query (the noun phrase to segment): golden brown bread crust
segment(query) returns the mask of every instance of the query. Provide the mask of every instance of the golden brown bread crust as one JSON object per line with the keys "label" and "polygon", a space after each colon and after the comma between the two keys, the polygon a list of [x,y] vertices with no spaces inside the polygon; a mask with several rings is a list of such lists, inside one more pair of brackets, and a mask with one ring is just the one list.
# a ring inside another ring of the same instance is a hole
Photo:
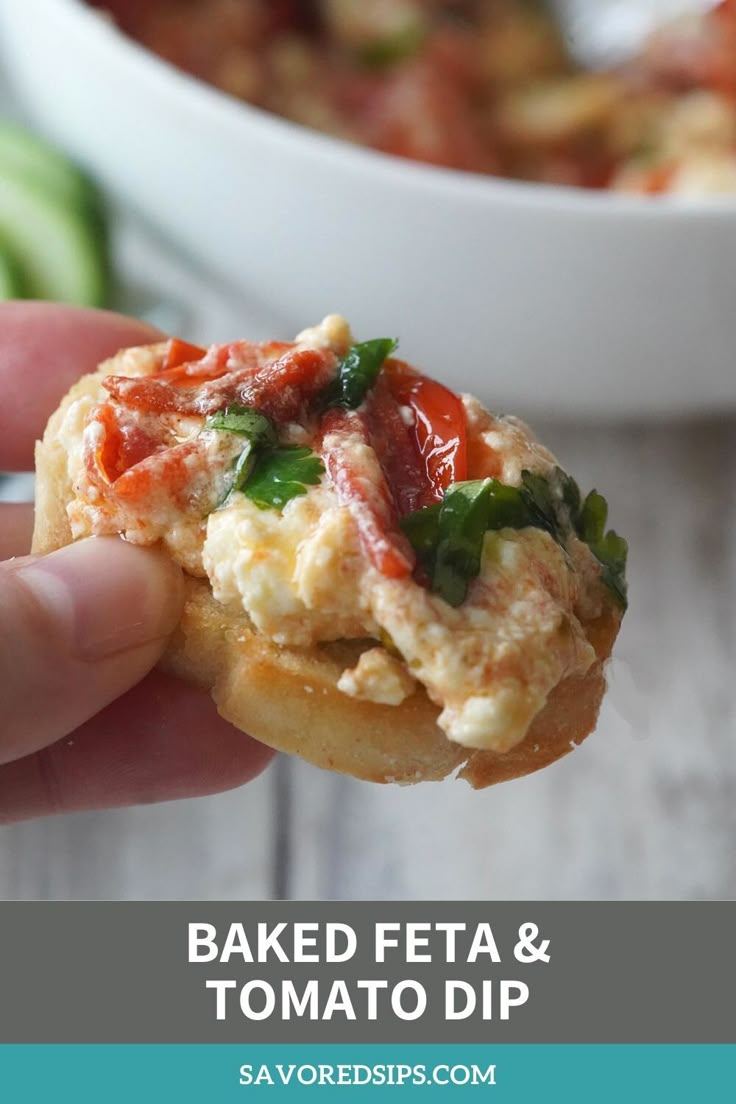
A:
{"label": "golden brown bread crust", "polygon": [[[456,771],[476,789],[533,772],[567,754],[594,729],[605,688],[603,668],[619,629],[620,615],[611,600],[601,617],[585,626],[586,633],[599,659],[584,677],[567,677],[557,686],[521,743],[504,754],[465,748],[448,740],[436,722],[439,712],[421,688],[397,707],[356,700],[338,691],[336,682],[345,667],[353,665],[361,645],[347,640],[304,649],[279,646],[255,631],[243,611],[216,603],[206,580],[188,578],[185,610],[162,663],[167,670],[210,691],[221,715],[240,729],[276,749],[298,755],[316,765],[371,781],[409,783],[441,779]],[[65,452],[57,436],[67,406],[84,395],[99,396],[101,378],[120,370],[107,361],[95,374],[84,377],[71,390],[49,422],[42,442],[36,445],[36,518],[32,551],[47,552],[72,542],[66,507],[72,497]]]}

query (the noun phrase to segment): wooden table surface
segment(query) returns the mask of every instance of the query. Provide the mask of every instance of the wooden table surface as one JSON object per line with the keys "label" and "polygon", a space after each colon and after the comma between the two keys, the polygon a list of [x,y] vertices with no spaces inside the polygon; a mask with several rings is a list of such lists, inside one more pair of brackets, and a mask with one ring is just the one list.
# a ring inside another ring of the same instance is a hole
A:
{"label": "wooden table surface", "polygon": [[612,524],[630,539],[630,607],[610,670],[610,689],[596,734],[566,759],[540,774],[477,793],[456,781],[410,788],[366,785],[283,759],[252,785],[222,796],[159,806],[43,820],[0,829],[0,898],[256,899],[287,895],[301,898],[668,899],[724,898],[736,896],[736,421],[727,419],[651,427],[536,427],[584,487],[599,486],[609,498]]}

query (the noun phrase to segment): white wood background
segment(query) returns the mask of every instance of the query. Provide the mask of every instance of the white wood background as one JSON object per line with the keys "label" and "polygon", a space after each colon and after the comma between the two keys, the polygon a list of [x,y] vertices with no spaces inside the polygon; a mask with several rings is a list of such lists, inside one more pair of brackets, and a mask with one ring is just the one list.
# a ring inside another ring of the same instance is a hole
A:
{"label": "white wood background", "polygon": [[158,806],[37,821],[0,829],[0,898],[299,898],[664,899],[724,898],[736,893],[736,423],[731,419],[653,427],[539,427],[564,464],[587,486],[601,486],[611,502],[613,524],[629,538],[631,603],[610,672],[610,690],[597,733],[565,760],[540,774],[477,793],[456,781],[410,788],[379,787],[324,773],[298,762],[282,760],[256,783],[223,796]]}

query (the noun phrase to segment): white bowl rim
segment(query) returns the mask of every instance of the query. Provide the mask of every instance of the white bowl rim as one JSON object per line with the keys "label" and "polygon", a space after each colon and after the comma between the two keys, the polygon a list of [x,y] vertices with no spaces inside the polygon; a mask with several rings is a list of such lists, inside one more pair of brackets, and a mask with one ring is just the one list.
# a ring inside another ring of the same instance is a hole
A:
{"label": "white bowl rim", "polygon": [[49,0],[56,6],[68,9],[69,17],[108,45],[113,44],[123,58],[135,62],[138,74],[168,93],[173,88],[192,106],[229,127],[242,128],[244,122],[263,139],[287,142],[301,153],[324,162],[326,172],[339,167],[363,176],[444,197],[452,201],[491,205],[502,204],[569,215],[583,214],[589,217],[684,222],[720,219],[730,221],[736,218],[736,196],[683,197],[679,196],[641,196],[570,186],[527,182],[435,166],[400,158],[310,129],[238,99],[177,68],[119,30],[111,17],[81,0]]}

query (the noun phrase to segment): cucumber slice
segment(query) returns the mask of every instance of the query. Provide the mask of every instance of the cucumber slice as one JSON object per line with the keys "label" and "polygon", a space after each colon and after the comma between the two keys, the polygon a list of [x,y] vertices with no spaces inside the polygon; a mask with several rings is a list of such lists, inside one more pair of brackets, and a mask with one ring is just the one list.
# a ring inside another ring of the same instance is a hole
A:
{"label": "cucumber slice", "polygon": [[[17,124],[0,120],[0,177],[20,183],[37,201],[38,193],[46,192],[50,200],[67,209],[73,222],[75,218],[86,224],[86,243],[83,252],[92,256],[80,257],[67,275],[68,292],[60,296],[58,278],[51,276],[51,287],[58,289],[52,296],[47,283],[50,274],[59,268],[52,257],[29,256],[25,245],[34,241],[32,227],[16,228],[11,235],[13,249],[21,258],[29,277],[25,282],[25,295],[34,298],[56,298],[86,305],[103,305],[107,297],[109,278],[109,249],[106,211],[101,193],[86,175],[55,148]],[[7,222],[0,201],[0,234]],[[60,239],[58,229],[49,241],[58,243]],[[4,185],[0,190],[0,199],[7,193]],[[68,241],[68,231],[60,237]],[[76,236],[85,236],[80,230]]]}
{"label": "cucumber slice", "polygon": [[0,300],[23,298],[26,290],[25,283],[20,266],[11,252],[10,253],[3,245],[0,249]]}
{"label": "cucumber slice", "polygon": [[96,220],[88,217],[76,207],[68,205],[30,175],[26,176],[6,171],[0,173],[0,239],[4,240],[21,265],[26,284],[26,295],[31,298],[48,299],[81,305],[99,306],[104,304],[107,288],[107,255],[105,239],[98,232]]}
{"label": "cucumber slice", "polygon": [[52,192],[61,200],[84,211],[101,209],[101,203],[98,191],[86,175],[56,149],[20,126],[7,121],[0,121],[0,172],[32,178]]}

